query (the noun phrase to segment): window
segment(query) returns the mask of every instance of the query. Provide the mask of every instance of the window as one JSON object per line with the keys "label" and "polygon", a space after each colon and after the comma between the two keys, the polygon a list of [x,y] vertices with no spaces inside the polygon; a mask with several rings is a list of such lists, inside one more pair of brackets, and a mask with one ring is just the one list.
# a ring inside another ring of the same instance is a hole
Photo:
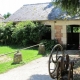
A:
{"label": "window", "polygon": [[78,25],[68,25],[67,28],[67,32],[70,33],[80,33],[80,26]]}

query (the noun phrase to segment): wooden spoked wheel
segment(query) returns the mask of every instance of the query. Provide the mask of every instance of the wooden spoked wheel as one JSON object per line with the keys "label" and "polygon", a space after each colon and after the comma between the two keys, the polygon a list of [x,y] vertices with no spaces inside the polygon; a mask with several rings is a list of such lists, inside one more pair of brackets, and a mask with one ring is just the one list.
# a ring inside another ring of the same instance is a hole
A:
{"label": "wooden spoked wheel", "polygon": [[51,78],[55,79],[56,77],[56,75],[54,75],[55,71],[56,71],[56,67],[54,61],[53,63],[52,55],[50,55],[48,65],[49,74]]}
{"label": "wooden spoked wheel", "polygon": [[[63,49],[61,45],[60,44],[56,44],[58,45],[55,45],[51,51],[51,53],[49,57],[48,65],[48,69],[50,77],[54,79],[57,78],[57,73],[58,61],[61,57],[61,56],[58,56],[59,52],[60,49],[62,55],[63,57],[64,56]],[[55,57],[54,58],[54,54],[55,50],[57,52]]]}

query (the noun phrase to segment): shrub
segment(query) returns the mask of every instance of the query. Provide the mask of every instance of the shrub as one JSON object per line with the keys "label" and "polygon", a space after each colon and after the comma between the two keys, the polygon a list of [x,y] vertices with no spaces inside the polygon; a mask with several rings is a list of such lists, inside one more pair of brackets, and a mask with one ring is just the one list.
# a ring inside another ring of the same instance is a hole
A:
{"label": "shrub", "polygon": [[4,38],[4,34],[5,28],[2,26],[0,26],[0,42],[2,45]]}
{"label": "shrub", "polygon": [[42,40],[41,43],[45,45],[46,50],[52,50],[53,47],[55,47],[53,46],[57,44],[57,40],[55,39],[53,40]]}
{"label": "shrub", "polygon": [[12,37],[11,37],[14,27],[14,23],[12,22],[8,22],[7,24],[0,27],[0,37],[3,44],[11,44],[12,42]]}
{"label": "shrub", "polygon": [[32,29],[35,28],[35,24],[31,21],[26,21],[24,27],[23,34],[23,38],[22,42],[24,46],[28,44],[31,44],[32,43],[30,39],[30,34]]}
{"label": "shrub", "polygon": [[41,40],[47,37],[45,37],[46,35],[46,33],[51,32],[50,28],[45,26],[46,25],[44,25],[40,23],[36,23],[36,27],[31,30],[30,37],[31,41],[35,43],[40,43]]}
{"label": "shrub", "polygon": [[21,44],[21,42],[23,38],[23,27],[19,26],[21,27],[16,27],[13,32],[12,34],[12,38],[16,41],[13,43],[20,44]]}
{"label": "shrub", "polygon": [[47,38],[45,37],[48,32],[50,33],[51,29],[48,27],[47,27],[44,25],[38,22],[27,21],[25,22],[20,22],[17,24],[12,23],[14,22],[10,22],[3,26],[1,27],[0,25],[0,42],[1,40],[3,44],[13,44],[24,45],[25,46],[29,44],[29,45],[32,44],[36,44],[42,42],[40,41]]}
{"label": "shrub", "polygon": [[19,22],[16,26],[16,27],[13,32],[12,36],[15,40],[15,44],[16,43],[20,45],[24,45],[24,46],[28,43],[30,42],[30,38],[31,28],[35,27],[35,24],[34,23],[30,21],[25,21],[27,22]]}
{"label": "shrub", "polygon": [[34,28],[31,30],[30,37],[31,42],[35,43],[39,43],[40,39],[40,36],[38,27]]}

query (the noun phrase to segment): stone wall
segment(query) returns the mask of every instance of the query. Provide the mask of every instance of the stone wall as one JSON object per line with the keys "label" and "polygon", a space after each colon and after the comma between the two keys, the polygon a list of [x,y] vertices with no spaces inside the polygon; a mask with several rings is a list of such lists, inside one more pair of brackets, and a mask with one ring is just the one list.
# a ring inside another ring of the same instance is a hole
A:
{"label": "stone wall", "polygon": [[55,39],[57,39],[60,44],[64,43],[62,41],[63,33],[61,31],[63,27],[61,26],[63,25],[56,25],[55,28]]}
{"label": "stone wall", "polygon": [[[51,39],[58,39],[59,43],[66,45],[67,43],[67,25],[80,25],[80,20],[50,20],[52,21],[48,20],[50,21],[46,20],[48,21],[42,21],[43,24],[47,25],[51,25]],[[80,44],[80,40],[79,38],[79,42]]]}

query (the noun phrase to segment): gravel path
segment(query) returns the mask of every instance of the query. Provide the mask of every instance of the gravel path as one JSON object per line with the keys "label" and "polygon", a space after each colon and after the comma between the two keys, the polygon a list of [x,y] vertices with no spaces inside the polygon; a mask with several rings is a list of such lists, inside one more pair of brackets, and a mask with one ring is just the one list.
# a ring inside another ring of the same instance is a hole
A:
{"label": "gravel path", "polygon": [[38,59],[37,59],[27,64],[20,67],[18,67],[7,72],[3,74],[0,74],[0,80],[54,80],[52,79],[51,79],[48,73],[48,58],[50,57],[43,57]]}

